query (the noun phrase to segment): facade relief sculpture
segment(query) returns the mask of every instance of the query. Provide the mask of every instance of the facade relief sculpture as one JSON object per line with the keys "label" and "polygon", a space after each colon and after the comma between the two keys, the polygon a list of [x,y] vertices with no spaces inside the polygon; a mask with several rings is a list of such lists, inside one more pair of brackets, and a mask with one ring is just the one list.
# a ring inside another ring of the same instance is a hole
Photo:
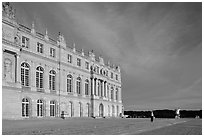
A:
{"label": "facade relief sculpture", "polygon": [[13,79],[12,76],[12,61],[10,59],[6,58],[4,61],[4,77],[5,81],[10,82],[14,81],[11,79]]}

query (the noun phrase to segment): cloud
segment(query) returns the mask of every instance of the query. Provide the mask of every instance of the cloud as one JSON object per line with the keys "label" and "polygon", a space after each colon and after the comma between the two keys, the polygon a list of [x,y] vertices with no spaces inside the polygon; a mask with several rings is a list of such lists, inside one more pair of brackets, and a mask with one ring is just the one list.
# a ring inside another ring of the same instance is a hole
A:
{"label": "cloud", "polygon": [[64,38],[68,41],[73,38],[76,43],[77,48],[82,48],[95,51],[97,55],[102,54],[106,61],[109,59],[116,64],[120,64],[122,71],[122,78],[123,102],[126,107],[140,108],[173,107],[178,105],[185,106],[192,106],[201,102],[199,96],[202,92],[201,87],[203,86],[198,82],[202,73],[202,38],[202,34],[201,30],[202,26],[202,3],[56,3],[39,4],[35,5],[27,3],[28,10],[23,4],[22,16],[26,13],[24,21],[29,22],[34,17],[39,23],[40,29],[47,25],[50,29],[50,33],[56,34],[60,30],[66,37]]}

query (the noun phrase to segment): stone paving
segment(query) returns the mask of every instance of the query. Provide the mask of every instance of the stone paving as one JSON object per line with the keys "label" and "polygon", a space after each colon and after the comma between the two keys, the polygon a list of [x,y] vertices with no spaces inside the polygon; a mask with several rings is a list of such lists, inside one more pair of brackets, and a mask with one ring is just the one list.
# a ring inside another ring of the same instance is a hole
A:
{"label": "stone paving", "polygon": [[[150,122],[150,119],[133,119],[125,118],[127,119],[117,118],[102,118],[98,119],[86,118],[71,118],[63,120],[58,118],[54,119],[42,119],[37,119],[15,120],[2,120],[2,134],[4,135],[8,134],[9,135],[17,135],[21,134],[28,135],[50,135],[48,134],[57,135],[113,135],[119,135],[124,134],[122,135],[133,134],[188,134],[201,134],[202,124],[201,119],[155,119],[153,123]],[[197,127],[190,131],[189,126]],[[182,128],[185,127],[185,130]],[[168,129],[161,129],[166,128]]]}

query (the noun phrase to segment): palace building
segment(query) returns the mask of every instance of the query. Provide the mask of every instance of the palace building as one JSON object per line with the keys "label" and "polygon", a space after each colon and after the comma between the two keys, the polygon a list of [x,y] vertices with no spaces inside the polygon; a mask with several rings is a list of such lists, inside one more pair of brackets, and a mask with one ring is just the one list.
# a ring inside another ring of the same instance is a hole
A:
{"label": "palace building", "polygon": [[18,23],[15,16],[15,11],[9,3],[2,3],[2,82],[2,119],[17,119],[39,117],[61,117],[62,113],[66,117],[117,117],[121,116],[123,111],[121,87],[121,76],[120,67],[104,61],[102,57],[96,58],[93,52],[94,51],[86,53],[82,50],[78,51],[75,47],[75,44],[69,45],[66,42],[64,37],[60,32],[57,40],[54,40],[48,36],[48,32],[45,28],[45,34],[37,33],[33,22],[31,28],[30,28]]}

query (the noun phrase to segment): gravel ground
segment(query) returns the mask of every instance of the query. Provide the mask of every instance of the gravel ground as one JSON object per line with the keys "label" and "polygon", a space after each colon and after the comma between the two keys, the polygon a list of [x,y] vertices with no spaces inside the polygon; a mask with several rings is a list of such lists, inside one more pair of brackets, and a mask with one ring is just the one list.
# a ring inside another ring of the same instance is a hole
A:
{"label": "gravel ground", "polygon": [[141,133],[141,135],[202,135],[202,120],[200,119],[193,119],[195,120],[191,120],[186,122],[173,125],[172,125],[165,127],[157,129],[154,130]]}
{"label": "gravel ground", "polygon": [[[64,120],[59,118],[53,119],[46,119],[40,118],[38,119],[13,120],[2,120],[2,134],[5,135],[5,134],[12,135],[17,135],[21,134],[28,135],[36,134],[41,135],[50,135],[48,134],[56,135],[60,134],[61,135],[109,135],[132,134],[139,134],[139,133],[148,131],[168,126],[168,128],[170,124],[179,128],[184,128],[179,124],[177,127],[177,123],[182,123],[186,121],[190,124],[185,125],[188,126],[196,126],[201,128],[201,124],[196,124],[195,120],[189,119],[157,119],[152,123],[151,124],[150,119],[136,119],[108,118],[95,119],[89,118],[72,118],[66,119]],[[166,130],[166,134],[171,134],[171,130]],[[190,131],[190,133],[195,133],[197,135],[198,131]],[[159,131],[155,132],[152,131],[148,133],[154,132],[152,133],[158,134]],[[178,132],[182,134],[184,132]],[[199,131],[200,134],[202,132],[200,131]],[[174,130],[176,129],[171,129]]]}

